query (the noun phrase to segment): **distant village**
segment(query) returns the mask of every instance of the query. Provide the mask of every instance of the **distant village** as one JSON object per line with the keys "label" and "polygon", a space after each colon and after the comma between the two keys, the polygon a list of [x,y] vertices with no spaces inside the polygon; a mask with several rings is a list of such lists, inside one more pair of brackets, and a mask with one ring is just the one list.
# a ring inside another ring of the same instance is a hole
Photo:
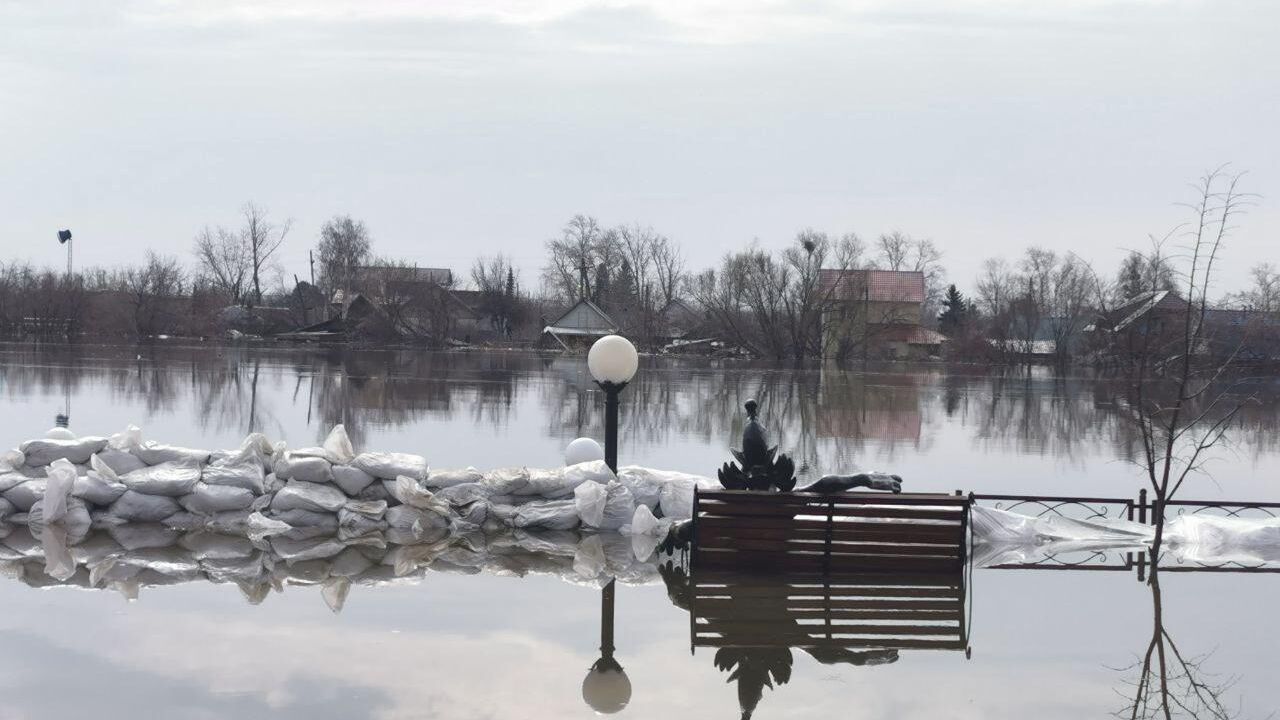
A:
{"label": "distant village", "polygon": [[1160,337],[1193,321],[1205,327],[1195,352],[1260,362],[1280,360],[1280,275],[1270,263],[1255,266],[1248,290],[1211,301],[1180,294],[1177,271],[1156,246],[1148,253],[1131,253],[1114,273],[1100,272],[1078,257],[1034,247],[1015,259],[990,258],[966,292],[944,280],[943,253],[936,243],[895,232],[871,240],[804,230],[781,252],[749,245],[703,271],[689,271],[677,243],[640,224],[607,228],[589,216],[575,216],[546,244],[546,266],[532,283],[503,254],[477,258],[469,269],[425,267],[379,256],[363,223],[342,215],[325,223],[303,274],[289,272],[275,261],[284,242],[295,242],[288,223],[273,221],[265,209],[246,204],[236,224],[204,228],[193,241],[194,262],[151,251],[141,266],[60,270],[0,261],[0,337],[43,341],[148,342],[169,339],[422,346],[438,349],[530,348],[577,353],[603,334],[623,333],[647,352],[752,358],[779,362],[943,359],[1006,364],[1123,361],[1138,345],[1174,356],[1177,348],[1161,346]]}

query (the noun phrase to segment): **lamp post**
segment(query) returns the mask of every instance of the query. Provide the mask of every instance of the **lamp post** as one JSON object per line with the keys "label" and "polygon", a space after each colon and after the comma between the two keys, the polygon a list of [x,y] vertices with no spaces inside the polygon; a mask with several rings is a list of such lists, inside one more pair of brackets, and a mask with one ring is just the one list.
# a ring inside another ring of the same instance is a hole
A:
{"label": "lamp post", "polygon": [[[618,335],[607,335],[595,341],[588,354],[588,368],[595,381],[605,393],[605,462],[613,472],[617,473],[619,393],[634,376],[638,368],[638,354],[632,342]],[[613,714],[625,708],[631,698],[631,684],[624,670],[614,657],[614,630],[615,580],[611,580],[602,590],[601,603],[601,656],[592,666],[582,684],[583,700],[599,714]]]}
{"label": "lamp post", "polygon": [[588,368],[595,381],[605,393],[605,461],[613,472],[617,473],[617,442],[619,395],[621,391],[634,376],[638,368],[638,353],[630,341],[618,335],[609,335],[601,338],[592,345],[587,358]]}

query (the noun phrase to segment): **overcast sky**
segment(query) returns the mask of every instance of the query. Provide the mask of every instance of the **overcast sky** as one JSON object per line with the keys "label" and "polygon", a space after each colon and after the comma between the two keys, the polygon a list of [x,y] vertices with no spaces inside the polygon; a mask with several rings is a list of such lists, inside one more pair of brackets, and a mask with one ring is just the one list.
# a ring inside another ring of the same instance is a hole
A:
{"label": "overcast sky", "polygon": [[258,0],[0,1],[0,254],[57,266],[65,260],[54,231],[73,228],[78,265],[135,262],[151,247],[189,259],[192,236],[205,224],[234,223],[240,204],[251,199],[295,223],[282,261],[302,278],[321,222],[338,212],[365,220],[378,253],[465,272],[475,254],[507,251],[534,283],[546,241],[575,213],[593,214],[606,224],[640,221],[678,240],[695,268],[753,240],[779,248],[804,227],[871,237],[894,228],[939,243],[951,279],[969,288],[983,257],[1019,254],[1029,243],[1078,252],[1110,271],[1123,253],[1186,217],[1173,203],[1188,198],[1186,183],[1221,162],[1249,172],[1246,188],[1263,195],[1229,245],[1221,286],[1231,290],[1255,261],[1280,261],[1280,41],[1280,3],[1263,0],[856,0],[840,3],[817,0],[646,0],[602,3],[579,0]]}

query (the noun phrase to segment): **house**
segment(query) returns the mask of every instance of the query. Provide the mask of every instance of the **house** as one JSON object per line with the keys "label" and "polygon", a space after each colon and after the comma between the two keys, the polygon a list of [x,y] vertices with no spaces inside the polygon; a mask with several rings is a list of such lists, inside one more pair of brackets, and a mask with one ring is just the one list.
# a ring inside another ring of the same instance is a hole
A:
{"label": "house", "polygon": [[543,335],[552,339],[566,350],[588,346],[600,337],[618,332],[620,326],[601,309],[590,300],[582,299],[544,328]]}
{"label": "house", "polygon": [[848,270],[823,269],[819,271],[819,293],[825,300],[822,319],[824,357],[837,358],[856,352],[899,358],[919,357],[937,354],[946,338],[938,332],[920,326],[926,295],[925,279],[923,272],[862,269]]}
{"label": "house", "polygon": [[[1161,352],[1174,354],[1186,330],[1188,302],[1174,291],[1161,290],[1144,293],[1129,299],[1113,310],[1104,314],[1088,329],[1099,335],[1116,350],[1115,339],[1122,336],[1143,339],[1140,347],[1151,348]],[[1230,309],[1205,307],[1200,342],[1194,353],[1201,355],[1235,358],[1241,360],[1259,362],[1280,359],[1280,315],[1248,309]],[[1193,322],[1198,314],[1198,309],[1193,311]]]}

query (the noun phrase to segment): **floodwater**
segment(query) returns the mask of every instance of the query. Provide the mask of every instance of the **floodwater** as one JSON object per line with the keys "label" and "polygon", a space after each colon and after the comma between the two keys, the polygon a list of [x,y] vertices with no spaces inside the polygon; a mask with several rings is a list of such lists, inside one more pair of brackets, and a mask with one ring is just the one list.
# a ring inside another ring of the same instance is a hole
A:
{"label": "floodwater", "polygon": [[[516,577],[427,571],[409,583],[356,585],[336,614],[314,586],[290,585],[251,605],[233,583],[190,582],[142,588],[135,601],[112,592],[1,576],[0,718],[590,718],[581,685],[601,646],[601,588],[548,573]],[[961,579],[968,649],[901,649],[889,658],[774,650],[718,663],[715,648],[690,648],[690,612],[678,602],[679,583],[617,584],[613,643],[632,690],[621,718],[741,717],[740,693],[759,694],[756,718],[1041,718],[1130,717],[1135,696],[1150,700],[1138,718],[1165,700],[1173,716],[1268,718],[1280,711],[1278,664],[1280,573],[1160,572],[1158,585],[1139,582],[1134,572],[986,569]],[[569,439],[601,435],[601,400],[580,358],[527,355],[191,347],[145,349],[0,347],[0,446],[42,434],[62,411],[81,434],[108,434],[137,423],[147,438],[197,447],[233,447],[251,430],[297,445],[315,444],[336,423],[344,423],[357,448],[423,453],[434,467],[554,466]],[[742,428],[741,401],[756,397],[775,440],[812,477],[834,471],[881,469],[902,475],[909,490],[1134,497],[1144,480],[1132,460],[1136,438],[1114,399],[1124,391],[1106,379],[933,366],[870,368],[864,373],[778,370],[700,360],[646,360],[624,397],[619,461],[713,476]],[[1280,501],[1280,404],[1269,381],[1187,497]],[[1153,685],[1136,685],[1154,635],[1159,641]]]}

